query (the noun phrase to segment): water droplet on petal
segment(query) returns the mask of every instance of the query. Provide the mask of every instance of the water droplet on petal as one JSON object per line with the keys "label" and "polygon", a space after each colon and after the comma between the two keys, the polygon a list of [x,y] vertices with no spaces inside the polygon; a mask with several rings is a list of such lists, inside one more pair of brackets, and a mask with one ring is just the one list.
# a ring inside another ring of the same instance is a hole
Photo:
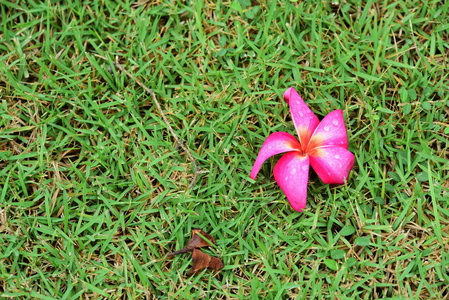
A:
{"label": "water droplet on petal", "polygon": [[299,116],[302,117],[305,115],[301,112],[299,112]]}
{"label": "water droplet on petal", "polygon": [[328,126],[325,126],[324,129],[327,133],[330,129]]}
{"label": "water droplet on petal", "polygon": [[344,144],[344,141],[339,142],[342,144]]}
{"label": "water droplet on petal", "polygon": [[272,149],[272,145],[270,145],[269,144],[268,149]]}
{"label": "water droplet on petal", "polygon": [[337,154],[336,156],[335,154],[335,158],[338,159],[341,157]]}
{"label": "water droplet on petal", "polygon": [[291,170],[291,174],[295,174],[296,172],[296,168],[294,168]]}
{"label": "water droplet on petal", "polygon": [[332,122],[333,125],[337,126],[339,124],[338,120],[334,119]]}
{"label": "water droplet on petal", "polygon": [[326,173],[328,174],[329,177],[331,174],[331,172]]}

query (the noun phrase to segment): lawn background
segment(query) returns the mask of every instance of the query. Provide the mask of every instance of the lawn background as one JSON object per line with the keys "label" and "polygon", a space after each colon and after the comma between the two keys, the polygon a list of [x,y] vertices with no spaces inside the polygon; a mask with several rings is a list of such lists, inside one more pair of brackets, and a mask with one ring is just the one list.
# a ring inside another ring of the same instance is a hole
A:
{"label": "lawn background", "polygon": [[[18,299],[119,299],[244,299],[331,298],[344,299],[390,297],[443,299],[449,297],[449,169],[448,165],[449,109],[448,79],[449,1],[248,1],[88,1],[29,1],[0,1],[0,296]],[[311,171],[306,211],[294,213],[271,174],[278,157],[266,161],[256,181],[249,179],[250,169],[265,138],[274,131],[294,132],[294,126],[281,94],[293,85],[320,119],[334,109],[344,109],[350,147],[357,160],[346,186],[326,186]],[[190,253],[167,260],[164,255],[187,245],[191,229],[199,227],[216,238],[218,247],[206,251],[223,259],[226,268],[219,272],[208,271],[190,278],[185,277],[191,265]],[[192,163],[173,139],[149,95],[112,64],[116,60],[154,90],[177,135],[187,144],[202,171],[192,190],[187,188],[193,175]],[[95,54],[109,58],[106,62]]]}

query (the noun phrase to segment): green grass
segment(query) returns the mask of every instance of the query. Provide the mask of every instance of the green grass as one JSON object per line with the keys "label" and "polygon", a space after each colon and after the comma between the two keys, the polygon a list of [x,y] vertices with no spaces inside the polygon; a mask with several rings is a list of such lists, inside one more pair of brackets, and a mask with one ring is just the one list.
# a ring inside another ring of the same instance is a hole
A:
{"label": "green grass", "polygon": [[[0,296],[15,299],[102,299],[208,299],[401,298],[441,299],[449,297],[449,92],[449,1],[340,1],[337,6],[328,1],[257,2],[251,1],[92,1],[85,5],[60,1],[0,1]],[[274,131],[295,131],[282,93],[293,85],[320,118],[335,109],[344,109],[350,144],[357,161],[346,186],[327,186],[311,171],[306,211],[294,213],[271,173],[278,156],[266,162],[255,182],[248,175],[264,139]],[[222,258],[226,267],[220,272],[206,271],[190,279],[185,276],[192,264],[188,254],[165,260],[166,254],[184,247],[190,238],[190,229],[200,227],[217,239],[217,248],[208,252]],[[150,96],[124,74],[109,68],[116,59],[155,91],[175,131],[192,152],[202,172],[192,190],[187,189],[194,172],[190,161],[169,133]],[[108,57],[109,62],[98,58],[95,54]]]}

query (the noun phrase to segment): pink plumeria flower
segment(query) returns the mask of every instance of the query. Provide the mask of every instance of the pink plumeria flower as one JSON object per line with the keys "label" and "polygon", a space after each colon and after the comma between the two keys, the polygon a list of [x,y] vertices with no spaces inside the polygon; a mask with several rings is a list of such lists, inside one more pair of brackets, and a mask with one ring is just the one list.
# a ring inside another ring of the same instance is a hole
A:
{"label": "pink plumeria flower", "polygon": [[354,164],[354,155],[348,150],[348,140],[342,110],[335,110],[325,116],[321,122],[305,103],[294,88],[289,88],[284,94],[284,99],[289,105],[294,124],[299,137],[299,142],[291,134],[284,132],[278,132],[270,134],[264,143],[252,168],[250,178],[255,179],[264,161],[270,157],[281,153],[285,153],[274,167],[274,176],[294,210],[301,211],[305,208],[307,199],[307,191],[309,168],[310,164],[322,181],[326,184],[344,184]]}

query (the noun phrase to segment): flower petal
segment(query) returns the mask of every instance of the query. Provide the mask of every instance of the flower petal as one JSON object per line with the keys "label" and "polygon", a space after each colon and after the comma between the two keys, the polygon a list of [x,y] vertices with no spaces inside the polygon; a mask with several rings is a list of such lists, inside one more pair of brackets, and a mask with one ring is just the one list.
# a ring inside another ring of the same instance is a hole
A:
{"label": "flower petal", "polygon": [[261,167],[265,160],[274,155],[290,151],[295,151],[300,149],[300,146],[298,142],[295,137],[288,133],[284,132],[275,132],[268,136],[259,152],[258,156],[254,165],[251,171],[250,178],[255,179]]}
{"label": "flower petal", "polygon": [[325,184],[343,184],[347,180],[349,173],[353,166],[355,157],[352,153],[343,147],[333,146],[328,146],[324,147],[313,148],[308,154],[310,155],[310,162],[312,167]]}
{"label": "flower petal", "polygon": [[292,117],[296,130],[299,136],[299,140],[303,151],[305,151],[309,142],[311,136],[320,122],[316,115],[312,112],[303,100],[295,90],[295,89],[291,87],[284,94],[284,100],[289,104]]}
{"label": "flower petal", "polygon": [[335,110],[326,115],[319,125],[316,129],[312,136],[307,149],[309,151],[314,148],[319,147],[326,146],[330,146],[334,145],[348,149],[348,142],[347,133],[343,116],[343,110]]}
{"label": "flower petal", "polygon": [[309,157],[306,155],[302,155],[298,152],[291,152],[282,156],[275,166],[274,171],[274,175],[277,182],[285,194],[293,209],[300,211],[305,208],[307,199],[307,188],[309,169]]}

